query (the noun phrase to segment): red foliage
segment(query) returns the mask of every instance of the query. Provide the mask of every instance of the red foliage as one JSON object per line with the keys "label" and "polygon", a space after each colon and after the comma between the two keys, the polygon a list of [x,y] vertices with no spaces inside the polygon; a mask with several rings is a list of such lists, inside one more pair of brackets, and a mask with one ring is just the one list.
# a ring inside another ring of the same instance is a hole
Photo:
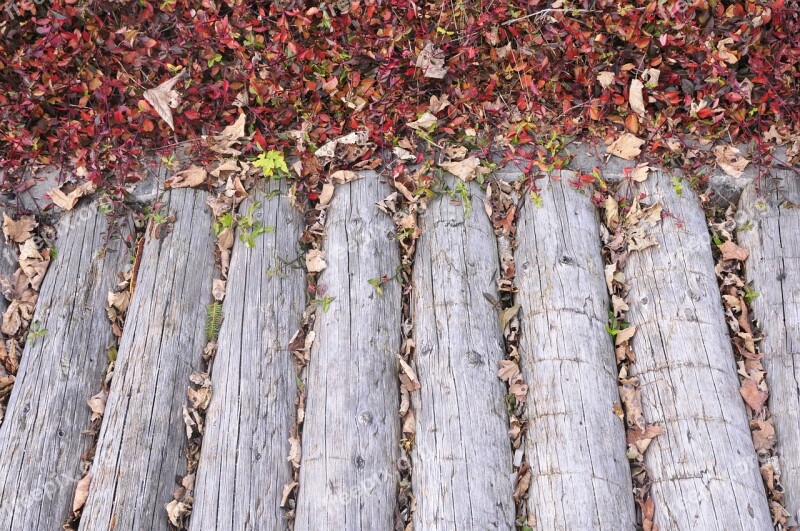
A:
{"label": "red foliage", "polygon": [[[800,7],[786,0],[731,2],[708,0],[621,3],[616,0],[564,2],[560,9],[548,9],[546,1],[466,1],[419,4],[406,0],[340,2],[316,8],[311,2],[219,3],[214,0],[113,1],[55,0],[39,4],[25,0],[7,0],[0,34],[0,169],[19,168],[30,162],[62,162],[87,168],[89,178],[99,183],[110,174],[122,180],[145,149],[157,149],[219,129],[235,120],[238,95],[257,133],[250,149],[292,149],[294,144],[285,134],[307,120],[312,146],[352,129],[368,127],[372,140],[385,147],[409,132],[405,125],[427,109],[430,97],[448,95],[451,105],[439,113],[439,126],[432,136],[462,141],[468,128],[475,129],[485,146],[499,134],[514,143],[529,143],[553,133],[606,136],[611,129],[634,129],[656,149],[671,135],[688,133],[712,139],[743,140],[758,138],[772,123],[784,131],[799,124]],[[182,68],[190,73],[178,86],[184,101],[176,111],[174,134],[142,98],[143,91],[165,81]],[[448,71],[444,79],[426,79],[414,63],[426,40],[443,50]],[[657,84],[645,84],[646,117],[637,120],[628,104],[630,83],[652,67],[661,73]],[[614,72],[613,83],[604,89],[596,78],[600,72]]]}

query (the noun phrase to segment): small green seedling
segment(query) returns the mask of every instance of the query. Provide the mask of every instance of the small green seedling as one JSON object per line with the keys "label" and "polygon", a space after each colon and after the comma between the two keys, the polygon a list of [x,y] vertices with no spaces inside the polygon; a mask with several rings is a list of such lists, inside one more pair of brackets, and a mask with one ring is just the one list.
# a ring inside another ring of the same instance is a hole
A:
{"label": "small green seedling", "polygon": [[262,206],[260,202],[256,201],[248,207],[247,213],[237,221],[240,231],[239,238],[247,248],[255,248],[255,239],[262,234],[274,232],[275,227],[263,225],[260,220],[255,219],[256,210]]}
{"label": "small green seedling", "polygon": [[263,175],[268,178],[274,176],[276,171],[284,173],[288,173],[288,169],[282,152],[274,150],[269,150],[271,151],[263,152],[253,161],[253,166],[261,168]]}
{"label": "small green seedling", "polygon": [[38,320],[33,322],[30,326],[29,331],[26,339],[30,342],[31,346],[35,345],[37,339],[45,335],[48,329],[42,328],[41,324]]}
{"label": "small green seedling", "polygon": [[213,341],[217,339],[221,327],[223,315],[222,314],[222,304],[219,302],[214,302],[208,306],[207,310],[206,333],[206,339],[209,341]]}
{"label": "small green seedling", "polygon": [[335,300],[335,297],[325,296],[321,298],[316,298],[310,302],[316,306],[321,306],[323,312],[326,313],[330,307],[331,303]]}

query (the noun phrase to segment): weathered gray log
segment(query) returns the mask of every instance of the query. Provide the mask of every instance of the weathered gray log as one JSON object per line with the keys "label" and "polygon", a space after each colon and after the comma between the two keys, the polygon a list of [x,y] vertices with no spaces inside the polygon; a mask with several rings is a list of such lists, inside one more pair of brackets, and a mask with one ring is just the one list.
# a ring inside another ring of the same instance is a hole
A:
{"label": "weathered gray log", "polygon": [[645,455],[645,462],[652,476],[656,526],[662,529],[707,529],[746,530],[771,528],[771,519],[736,373],[736,368],[714,271],[714,262],[705,217],[694,193],[686,186],[678,196],[666,173],[654,172],[641,188],[655,201],[661,202],[667,215],[652,231],[659,245],[631,254],[624,269],[626,280],[630,286],[628,319],[638,328],[632,340],[636,358],[633,373],[639,376],[644,417],[663,426],[666,432],[653,440]]}
{"label": "weathered gray log", "polygon": [[169,214],[177,217],[172,232],[164,236],[165,230],[154,230],[147,234],[133,298],[129,308],[91,474],[91,487],[80,524],[82,530],[109,529],[167,529],[169,525],[164,507],[169,502],[176,487],[176,477],[186,473],[186,437],[182,409],[185,404],[190,373],[200,369],[205,337],[206,308],[211,299],[214,252],[211,214],[205,204],[206,194],[195,190],[182,189],[169,192],[163,199]]}
{"label": "weathered gray log", "polygon": [[288,345],[300,322],[305,303],[305,275],[303,269],[285,264],[297,258],[297,243],[303,227],[302,218],[284,197],[266,195],[282,189],[273,180],[265,193],[257,192],[240,207],[244,214],[256,200],[262,203],[255,217],[266,227],[274,227],[274,231],[257,236],[254,248],[247,248],[239,238],[234,244],[224,307],[224,320],[220,331],[212,375],[213,394],[206,416],[205,431],[195,486],[195,502],[190,527],[197,530],[262,529],[277,529],[285,527],[284,512],[280,507],[283,486],[291,480],[291,466],[287,459],[289,430],[293,422],[296,391],[296,367]]}
{"label": "weathered gray log", "polygon": [[527,201],[519,213],[517,230],[518,246],[515,256],[521,329],[520,342],[521,367],[525,381],[529,384],[528,407],[529,426],[525,446],[532,474],[528,505],[529,513],[540,529],[634,529],[635,519],[630,470],[627,460],[624,425],[613,411],[613,404],[619,401],[614,348],[606,329],[609,301],[605,283],[597,212],[588,195],[580,193],[564,181],[566,175],[559,181],[549,180],[543,184],[541,208]]}
{"label": "weathered gray log", "polygon": [[395,275],[400,264],[394,222],[374,205],[391,192],[373,171],[362,178],[337,188],[329,211],[323,248],[327,255],[327,265],[318,284],[326,289],[324,296],[334,298],[326,312],[320,307],[315,324],[316,339],[310,354],[300,482],[295,528],[305,530],[334,529],[393,529],[398,478],[395,462],[399,456],[399,392],[396,360],[401,347],[401,297],[399,281],[391,280],[381,286],[383,296],[370,282]]}
{"label": "weathered gray log", "polygon": [[770,390],[769,406],[773,417],[776,434],[776,446],[782,473],[781,478],[785,490],[784,499],[788,510],[794,518],[800,517],[800,386],[800,269],[800,180],[791,172],[778,172],[780,190],[772,192],[762,199],[753,186],[746,188],[741,198],[740,209],[742,229],[738,234],[741,245],[751,252],[746,264],[746,280],[752,283],[759,296],[751,301],[753,313],[764,335],[760,348]]}
{"label": "weathered gray log", "polygon": [[46,331],[42,337],[28,339],[24,351],[4,423],[0,429],[0,468],[4,475],[0,485],[0,529],[58,529],[71,516],[74,487],[82,476],[82,455],[93,443],[93,438],[83,432],[89,426],[89,410],[85,401],[99,390],[108,361],[108,348],[113,344],[113,334],[105,310],[108,293],[116,285],[116,274],[128,265],[130,253],[123,241],[109,239],[107,220],[94,203],[66,215],[58,225],[57,244],[58,258],[53,261],[42,285],[33,321]]}
{"label": "weathered gray log", "polygon": [[497,243],[482,204],[483,194],[473,181],[469,188],[474,209],[466,216],[466,206],[445,196],[435,200],[421,219],[422,234],[419,241],[413,276],[414,288],[412,307],[416,348],[414,362],[421,389],[411,396],[417,420],[412,479],[417,508],[414,514],[414,528],[421,531],[436,529],[513,529],[515,515],[512,482],[512,459],[505,400],[506,390],[497,373],[504,349],[498,314],[484,294],[498,299],[496,283],[499,273]]}

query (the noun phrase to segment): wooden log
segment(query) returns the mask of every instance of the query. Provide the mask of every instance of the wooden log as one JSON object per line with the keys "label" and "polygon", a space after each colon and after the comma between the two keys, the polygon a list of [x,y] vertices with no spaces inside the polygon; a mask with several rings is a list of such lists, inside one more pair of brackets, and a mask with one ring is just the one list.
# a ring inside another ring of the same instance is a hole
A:
{"label": "wooden log", "polygon": [[421,219],[422,234],[419,241],[413,276],[414,288],[412,306],[416,349],[413,362],[422,388],[411,396],[417,420],[416,441],[412,457],[413,466],[412,483],[417,506],[414,516],[414,528],[421,531],[436,529],[513,529],[515,513],[512,484],[512,459],[505,400],[506,388],[496,375],[505,350],[497,312],[484,294],[498,299],[496,283],[500,271],[496,239],[482,204],[483,194],[473,181],[469,187],[474,207],[468,216],[465,212],[467,206],[445,196],[435,200]]}
{"label": "wooden log", "polygon": [[117,284],[116,274],[129,264],[130,253],[123,241],[110,239],[105,215],[99,211],[95,203],[67,214],[58,225],[56,246],[59,252],[43,281],[33,321],[45,332],[41,337],[29,338],[25,347],[4,423],[0,429],[0,468],[4,474],[0,487],[0,527],[4,529],[59,529],[71,514],[74,489],[83,474],[82,455],[93,445],[93,438],[84,432],[89,425],[88,399],[99,390],[108,362],[108,349],[113,343],[113,333],[105,309],[108,293]]}
{"label": "wooden log", "polygon": [[792,172],[778,172],[781,190],[772,192],[766,197],[760,197],[754,186],[746,187],[740,202],[741,229],[738,233],[740,245],[749,250],[750,256],[745,263],[746,277],[759,295],[751,301],[753,314],[764,336],[760,346],[770,392],[769,405],[776,433],[776,448],[780,464],[785,504],[790,514],[796,519],[800,518],[800,386],[800,268],[800,182]]}
{"label": "wooden log", "polygon": [[529,514],[541,529],[633,529],[635,525],[634,505],[623,423],[613,411],[614,402],[619,402],[614,346],[606,328],[609,300],[605,284],[597,211],[589,198],[565,182],[566,175],[559,181],[547,180],[543,186],[541,207],[526,201],[519,214],[517,229],[518,246],[515,256],[521,329],[520,342],[521,367],[525,381],[529,384],[528,407],[529,426],[525,446],[532,474],[528,505]]}
{"label": "wooden log", "polygon": [[80,523],[81,530],[110,529],[167,529],[169,525],[164,505],[169,502],[176,487],[176,478],[186,473],[186,438],[182,409],[186,402],[190,373],[201,368],[202,351],[206,342],[205,327],[214,269],[214,241],[211,216],[205,204],[206,194],[197,190],[182,189],[169,192],[164,198],[167,214],[177,217],[170,233],[163,226],[147,233],[133,298],[129,308],[93,465],[90,492]]}
{"label": "wooden log", "polygon": [[307,399],[303,438],[303,454],[295,529],[309,530],[330,529],[393,529],[398,479],[395,463],[399,457],[399,390],[396,359],[401,347],[401,295],[399,281],[390,280],[381,286],[382,296],[370,281],[393,277],[401,264],[393,220],[374,205],[391,192],[374,172],[367,172],[365,178],[337,187],[329,210],[323,247],[327,256],[327,266],[317,283],[325,289],[324,297],[335,298],[326,312],[321,306],[315,321],[316,340],[311,350],[308,370]]}
{"label": "wooden log", "polygon": [[771,519],[736,374],[736,368],[714,271],[714,262],[705,217],[694,193],[686,186],[679,195],[674,189],[667,174],[654,171],[641,188],[652,200],[662,203],[666,216],[652,231],[659,245],[631,253],[623,270],[630,289],[628,319],[638,328],[631,342],[636,355],[634,374],[639,376],[644,418],[661,426],[667,431],[653,440],[644,457],[653,481],[652,493],[656,508],[655,523],[661,529],[771,529]]}
{"label": "wooden log", "polygon": [[272,180],[265,193],[257,192],[239,208],[243,215],[256,200],[262,204],[255,217],[266,227],[274,227],[274,231],[257,236],[254,248],[247,248],[239,238],[234,244],[224,307],[224,320],[220,331],[212,375],[213,395],[206,414],[205,431],[195,486],[195,502],[190,527],[197,530],[262,529],[278,529],[285,526],[284,513],[280,506],[282,489],[291,479],[291,464],[286,460],[289,432],[295,414],[296,364],[287,346],[300,323],[305,303],[305,274],[301,267],[286,264],[297,259],[297,243],[303,228],[302,218],[284,197],[268,195],[287,190]]}

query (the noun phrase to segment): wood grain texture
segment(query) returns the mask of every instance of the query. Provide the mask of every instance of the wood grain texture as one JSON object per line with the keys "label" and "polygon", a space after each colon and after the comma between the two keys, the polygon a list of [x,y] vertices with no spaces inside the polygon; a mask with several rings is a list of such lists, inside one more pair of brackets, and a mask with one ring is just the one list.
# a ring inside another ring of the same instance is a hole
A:
{"label": "wood grain texture", "polygon": [[532,473],[528,510],[539,529],[634,529],[635,519],[630,472],[627,460],[624,424],[613,411],[613,403],[619,402],[614,348],[606,327],[609,303],[605,282],[598,217],[590,198],[565,182],[566,175],[559,181],[547,180],[542,186],[542,207],[526,202],[519,213],[517,234],[518,246],[515,256],[521,329],[520,346],[521,367],[525,381],[529,384],[528,407],[529,426],[525,447]]}
{"label": "wood grain texture", "polygon": [[465,206],[444,196],[435,200],[421,219],[422,234],[419,241],[413,276],[414,287],[412,310],[414,322],[415,368],[422,388],[411,396],[417,420],[416,442],[413,454],[413,491],[417,504],[413,525],[418,531],[460,529],[514,529],[514,511],[512,495],[512,459],[505,402],[506,390],[497,373],[504,349],[498,313],[483,294],[498,298],[496,285],[499,268],[496,239],[482,204],[483,194],[474,182],[469,187],[474,207],[469,215],[465,215]]}
{"label": "wood grain texture", "polygon": [[265,226],[274,227],[275,231],[255,237],[255,247],[249,249],[237,238],[233,250],[222,323],[212,373],[213,394],[206,416],[205,431],[195,486],[195,501],[190,528],[195,530],[278,529],[285,527],[284,512],[280,505],[283,486],[291,480],[291,466],[287,459],[289,431],[295,416],[296,376],[295,360],[287,347],[299,324],[305,304],[305,275],[302,267],[283,266],[281,261],[294,262],[298,256],[297,243],[303,227],[302,217],[283,196],[268,197],[272,192],[287,191],[273,180],[265,192],[254,193],[239,209],[243,215],[256,200],[262,203],[255,217]]}
{"label": "wood grain texture", "polygon": [[740,202],[741,225],[748,221],[748,228],[738,232],[739,244],[750,251],[750,256],[745,265],[747,281],[753,283],[754,290],[760,295],[751,301],[752,312],[764,335],[760,348],[770,390],[769,405],[776,431],[776,446],[782,473],[781,479],[785,490],[784,498],[788,511],[797,519],[800,515],[800,196],[800,182],[795,174],[788,172],[778,172],[780,189],[761,198],[753,186],[745,189]]}
{"label": "wood grain texture", "polygon": [[182,188],[169,192],[163,200],[168,213],[177,217],[172,232],[159,241],[152,233],[147,235],[133,299],[129,308],[94,462],[90,491],[80,524],[81,530],[114,529],[167,529],[169,525],[164,507],[169,502],[176,487],[176,478],[186,472],[186,436],[182,413],[191,372],[200,369],[205,337],[206,308],[210,301],[214,252],[211,214],[205,205],[206,193]]}
{"label": "wood grain texture", "polygon": [[663,426],[666,432],[655,439],[645,454],[645,462],[653,478],[652,492],[656,508],[655,523],[662,529],[707,529],[746,530],[771,528],[771,519],[736,374],[736,368],[714,271],[714,262],[705,218],[697,199],[687,185],[679,196],[673,189],[668,175],[654,171],[641,190],[662,204],[667,215],[652,231],[659,246],[631,253],[624,270],[630,289],[628,319],[639,328],[632,340],[636,358],[633,371],[640,379],[644,417]]}
{"label": "wood grain texture", "polygon": [[57,241],[58,258],[52,262],[42,285],[34,317],[46,331],[44,335],[26,343],[4,424],[0,428],[0,470],[4,471],[0,485],[0,529],[59,529],[72,512],[73,491],[83,473],[81,455],[93,445],[93,437],[82,432],[89,426],[89,410],[86,401],[99,390],[108,361],[108,348],[114,343],[105,308],[108,293],[116,284],[116,274],[128,265],[130,253],[122,241],[108,239],[106,216],[93,204],[68,213],[59,225]]}
{"label": "wood grain texture", "polygon": [[401,347],[401,298],[399,281],[392,280],[382,286],[384,293],[381,297],[369,280],[394,276],[400,264],[393,220],[374,205],[391,192],[374,172],[368,172],[364,178],[337,187],[329,211],[323,248],[327,254],[327,265],[319,281],[327,296],[335,298],[326,312],[319,308],[315,324],[316,339],[311,351],[308,370],[306,415],[303,434],[303,456],[300,472],[300,489],[295,524],[295,530],[345,529],[362,530],[392,529],[398,484],[396,461],[399,456],[399,392],[396,360]]}

